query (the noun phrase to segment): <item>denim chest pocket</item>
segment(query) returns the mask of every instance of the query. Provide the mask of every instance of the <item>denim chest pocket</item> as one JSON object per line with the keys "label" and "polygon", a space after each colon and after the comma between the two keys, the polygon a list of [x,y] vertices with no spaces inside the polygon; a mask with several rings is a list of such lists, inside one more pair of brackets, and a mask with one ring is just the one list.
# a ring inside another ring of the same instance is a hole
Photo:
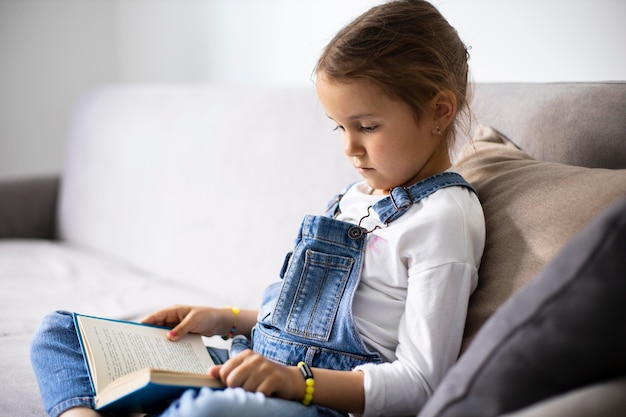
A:
{"label": "denim chest pocket", "polygon": [[343,293],[347,285],[355,260],[350,257],[320,252],[308,248],[298,255],[292,256],[287,267],[281,291],[277,301],[272,319],[273,325],[287,332],[298,336],[321,341],[329,340],[333,324],[337,314]]}

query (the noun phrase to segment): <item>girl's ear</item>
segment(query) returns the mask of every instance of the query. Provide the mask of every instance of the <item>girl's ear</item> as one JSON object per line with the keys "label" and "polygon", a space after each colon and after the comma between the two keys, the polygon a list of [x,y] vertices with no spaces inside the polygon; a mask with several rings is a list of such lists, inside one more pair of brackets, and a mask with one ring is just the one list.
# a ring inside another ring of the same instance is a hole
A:
{"label": "girl's ear", "polygon": [[445,131],[450,123],[454,120],[457,112],[457,102],[456,97],[452,91],[448,90],[442,90],[433,98],[434,108],[434,120],[441,129]]}

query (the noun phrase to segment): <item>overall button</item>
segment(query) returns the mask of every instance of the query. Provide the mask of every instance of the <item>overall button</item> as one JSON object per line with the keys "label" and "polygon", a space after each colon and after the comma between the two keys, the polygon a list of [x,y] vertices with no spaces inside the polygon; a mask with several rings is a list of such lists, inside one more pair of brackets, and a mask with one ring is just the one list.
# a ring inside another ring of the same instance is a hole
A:
{"label": "overall button", "polygon": [[348,231],[348,237],[354,240],[360,239],[366,232],[366,230],[359,226],[352,226]]}

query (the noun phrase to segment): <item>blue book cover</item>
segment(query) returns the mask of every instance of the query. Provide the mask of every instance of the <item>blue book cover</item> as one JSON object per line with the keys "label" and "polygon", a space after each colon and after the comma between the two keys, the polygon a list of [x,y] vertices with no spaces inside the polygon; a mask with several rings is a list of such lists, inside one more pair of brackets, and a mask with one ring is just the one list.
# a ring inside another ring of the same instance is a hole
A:
{"label": "blue book cover", "polygon": [[96,396],[96,410],[135,412],[153,412],[163,409],[170,403],[180,397],[185,390],[192,388],[208,387],[214,389],[219,389],[223,388],[220,382],[206,375],[192,374],[186,374],[150,369],[143,369],[114,381],[111,385],[107,386],[102,394]]}
{"label": "blue book cover", "polygon": [[78,314],[74,314],[77,333],[89,370],[91,383],[95,393],[96,410],[121,410],[129,412],[148,412],[160,409],[177,398],[188,388],[209,387],[216,389],[224,388],[220,381],[207,375],[208,367],[215,365],[200,335],[189,334],[179,341],[173,342],[166,339],[164,328],[140,323],[109,319]]}

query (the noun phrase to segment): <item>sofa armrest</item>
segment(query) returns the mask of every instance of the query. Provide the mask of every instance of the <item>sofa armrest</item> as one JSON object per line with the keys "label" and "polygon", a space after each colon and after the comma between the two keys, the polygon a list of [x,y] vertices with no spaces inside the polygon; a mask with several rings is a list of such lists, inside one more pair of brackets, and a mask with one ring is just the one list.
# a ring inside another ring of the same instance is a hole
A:
{"label": "sofa armrest", "polygon": [[24,179],[0,180],[0,238],[27,238],[54,239],[55,235],[56,209],[59,186],[59,175]]}

